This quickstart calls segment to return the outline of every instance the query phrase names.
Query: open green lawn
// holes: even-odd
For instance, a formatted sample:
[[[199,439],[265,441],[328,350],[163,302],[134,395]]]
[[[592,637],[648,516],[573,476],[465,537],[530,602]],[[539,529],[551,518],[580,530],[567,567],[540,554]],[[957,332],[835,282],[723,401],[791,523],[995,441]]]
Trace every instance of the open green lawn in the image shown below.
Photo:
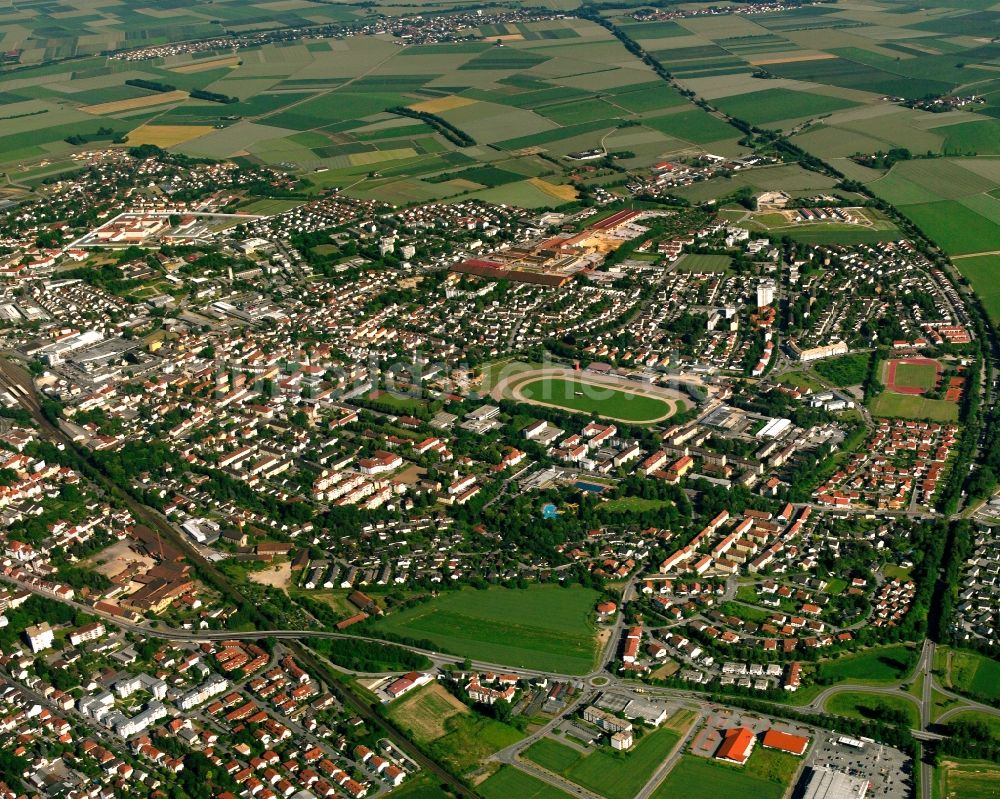
[[[562,673],[583,674],[592,670],[597,650],[592,612],[599,595],[590,589],[544,585],[518,590],[496,588],[447,592],[427,602],[384,617],[376,623],[376,629],[411,639],[424,639],[454,654],[513,667],[542,669]]]
[[[748,773],[741,768],[691,755],[684,755],[653,794],[651,799],[718,799],[722,797],[752,797],[756,799],[781,799],[787,786],[775,781],[771,781]]]
[[[892,683],[903,679],[912,669],[915,662],[914,649],[901,645],[877,647],[856,655],[850,655],[826,662],[819,666],[818,676],[837,682],[842,681],[868,683]]]
[[[1000,700],[1000,662],[991,659],[974,652],[954,649],[951,655],[951,680],[954,690],[991,701]]]
[[[966,258],[956,259],[954,263],[964,277],[968,279],[991,319],[996,323],[1000,323],[1000,255],[985,255]]]
[[[678,272],[702,273],[707,272],[728,272],[733,261],[729,256],[723,255],[697,254],[688,253],[680,257],[675,264]]]
[[[927,420],[942,422],[957,421],[959,413],[958,404],[944,400],[933,400],[917,395],[905,395],[886,390],[877,396],[870,404],[870,410],[874,415],[882,417]]]
[[[519,799],[571,799],[568,794],[512,766],[503,765],[498,772],[478,786],[478,792],[486,799],[511,799],[515,797]]]
[[[1000,765],[982,761],[955,760],[948,758],[941,763],[935,771],[935,777],[937,790],[935,794],[940,799],[994,799],[997,795],[997,787],[1000,783]]]
[[[583,753],[574,748],[547,737],[543,737],[525,750],[523,756],[527,759],[548,770],[561,774],[568,770],[584,757]]]
[[[672,411],[671,406],[663,400],[605,386],[558,378],[540,378],[521,385],[518,390],[525,399],[584,413],[596,414],[632,422],[650,422],[669,415]]]
[[[639,740],[630,752],[615,752],[606,747],[601,748],[583,756],[573,748],[549,739],[543,739],[526,750],[526,757],[536,763],[607,799],[632,799],[674,747],[680,738],[679,733],[665,726],[653,732],[649,732]]]
[[[825,710],[836,715],[865,720],[877,720],[884,717],[883,710],[887,708],[905,714],[911,728],[919,728],[919,715],[916,705],[901,696],[881,695],[843,692],[835,694],[829,698],[825,704]]]

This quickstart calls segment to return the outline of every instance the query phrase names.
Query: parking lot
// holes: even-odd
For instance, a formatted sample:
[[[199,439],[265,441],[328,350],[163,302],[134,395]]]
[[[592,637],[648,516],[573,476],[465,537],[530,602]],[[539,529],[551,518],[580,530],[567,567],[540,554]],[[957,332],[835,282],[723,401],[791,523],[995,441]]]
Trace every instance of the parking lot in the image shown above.
[[[907,799],[911,794],[913,762],[908,757],[898,750],[873,742],[863,741],[861,749],[839,742],[840,736],[826,732],[816,738],[809,758],[809,766],[825,766],[870,781],[869,799]]]

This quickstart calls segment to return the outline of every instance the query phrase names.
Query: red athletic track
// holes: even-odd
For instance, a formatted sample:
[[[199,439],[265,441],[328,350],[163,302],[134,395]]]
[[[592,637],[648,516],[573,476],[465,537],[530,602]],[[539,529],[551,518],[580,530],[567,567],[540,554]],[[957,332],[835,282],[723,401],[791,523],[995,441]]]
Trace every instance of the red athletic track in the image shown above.
[[[907,395],[921,395],[925,393],[925,389],[911,386],[898,386],[895,381],[896,369],[898,364],[928,365],[935,367],[936,382],[940,380],[941,367],[939,363],[933,359],[923,358],[908,358],[904,359],[893,359],[888,362],[887,381],[887,387],[891,390],[896,393]]]

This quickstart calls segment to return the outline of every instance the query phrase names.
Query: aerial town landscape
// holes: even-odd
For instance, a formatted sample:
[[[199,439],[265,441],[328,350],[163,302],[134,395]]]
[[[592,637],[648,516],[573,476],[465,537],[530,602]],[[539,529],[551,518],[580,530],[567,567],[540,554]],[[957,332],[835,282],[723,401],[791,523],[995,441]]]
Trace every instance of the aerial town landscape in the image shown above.
[[[757,1],[499,0],[478,7],[455,0],[162,0],[6,0],[0,13],[0,798],[355,799],[983,799],[1000,796],[1000,7],[990,0],[767,0]]]

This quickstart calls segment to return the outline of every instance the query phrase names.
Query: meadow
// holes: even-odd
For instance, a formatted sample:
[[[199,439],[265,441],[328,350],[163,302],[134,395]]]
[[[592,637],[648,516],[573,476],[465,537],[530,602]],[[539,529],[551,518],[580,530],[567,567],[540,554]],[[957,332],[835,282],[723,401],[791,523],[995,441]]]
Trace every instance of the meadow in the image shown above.
[[[671,405],[660,399],[602,385],[558,378],[541,378],[520,385],[515,391],[526,400],[559,407],[569,410],[639,423],[654,421],[671,414],[674,410]]]
[[[614,752],[608,748],[602,747],[585,755],[575,749],[548,738],[541,739],[526,750],[524,756],[529,760],[607,799],[632,799],[675,746],[680,738],[679,733],[667,726],[653,732],[647,732],[628,753]]]
[[[879,684],[896,682],[904,678],[912,669],[914,662],[914,651],[909,647],[900,645],[877,647],[856,655],[849,655],[822,663],[817,670],[817,676],[835,682],[850,682]]]
[[[512,766],[504,765],[493,775],[478,786],[478,792],[486,799],[509,799],[514,796],[520,799],[571,799],[568,794]]]
[[[456,655],[512,667],[531,668],[569,674],[587,674],[593,667],[597,653],[595,629],[592,619],[593,607],[598,597],[597,591],[580,587],[534,586],[524,590],[497,588],[448,592],[411,608],[385,616],[376,623],[376,629],[393,635],[427,640]]]
[[[984,698],[988,701],[1000,700],[1000,662],[991,659],[973,652],[955,649],[951,651],[951,664],[950,673],[951,683],[957,691]]]
[[[779,782],[755,776],[742,769],[716,761],[691,755],[684,755],[652,795],[652,799],[673,799],[678,796],[687,799],[717,799],[721,796],[743,797],[752,795],[756,799],[781,799],[787,786]]]

